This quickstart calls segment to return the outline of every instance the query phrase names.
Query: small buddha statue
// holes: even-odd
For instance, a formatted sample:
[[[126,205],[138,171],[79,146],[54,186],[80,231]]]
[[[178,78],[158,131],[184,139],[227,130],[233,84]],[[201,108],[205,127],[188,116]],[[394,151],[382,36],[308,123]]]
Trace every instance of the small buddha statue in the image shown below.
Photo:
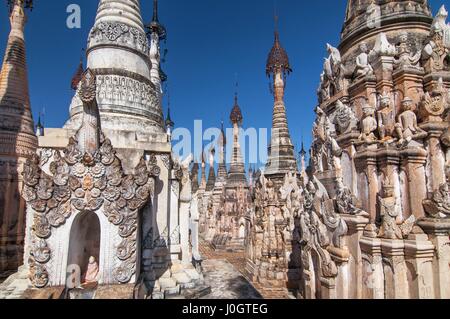
[[[376,143],[377,139],[375,135],[376,129],[377,131],[378,126],[377,122],[375,118],[375,109],[366,102],[366,106],[363,106],[363,118],[361,122],[361,134],[359,138],[359,140],[367,144],[372,144]]]
[[[417,66],[419,62],[421,57],[421,53],[420,51],[415,54],[413,54],[411,49],[409,45],[408,44],[408,33],[405,31],[400,34],[399,39],[399,43],[397,46],[397,58],[395,61],[395,65],[398,66],[410,66],[415,67]]]
[[[419,127],[417,123],[417,118],[416,114],[412,111],[413,101],[408,97],[403,100],[401,104],[402,108],[402,112],[398,118],[398,122],[396,125],[396,131],[399,138],[399,145],[405,145],[409,144],[413,140],[419,140],[424,138],[427,136],[427,132],[426,132]]]
[[[87,270],[85,277],[85,284],[96,283],[98,282],[99,267],[95,257],[91,256],[89,259],[88,269]]]
[[[357,57],[356,60],[356,64],[355,73],[357,78],[362,77],[369,75],[372,75],[374,71],[372,66],[370,65],[369,60],[369,56],[368,52],[369,52],[366,42],[362,42],[359,47],[361,52]]]

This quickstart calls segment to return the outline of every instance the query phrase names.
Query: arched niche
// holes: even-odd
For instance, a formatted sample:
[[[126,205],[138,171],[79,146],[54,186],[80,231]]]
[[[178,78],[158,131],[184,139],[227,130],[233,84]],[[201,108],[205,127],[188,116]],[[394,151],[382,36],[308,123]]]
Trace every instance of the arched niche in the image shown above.
[[[69,249],[68,254],[68,267],[71,268],[78,266],[80,270],[81,282],[83,282],[88,267],[89,259],[91,256],[95,258],[97,262],[100,260],[100,236],[101,232],[100,221],[97,215],[92,212],[83,212],[76,216],[72,225],[70,233]]]

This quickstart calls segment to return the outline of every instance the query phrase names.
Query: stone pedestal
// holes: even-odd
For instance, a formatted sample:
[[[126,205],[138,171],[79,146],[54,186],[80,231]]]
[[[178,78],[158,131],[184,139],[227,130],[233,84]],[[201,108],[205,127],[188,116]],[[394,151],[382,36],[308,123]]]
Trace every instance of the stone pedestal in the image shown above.
[[[450,299],[450,240],[449,236],[450,232],[450,219],[436,219],[424,218],[418,222],[419,226],[428,234],[430,242],[434,245],[435,249],[435,254],[434,252],[432,263],[434,279],[434,297],[439,299]]]
[[[337,299],[336,279],[334,278],[320,278],[321,288],[321,298],[327,300],[333,299]]]
[[[405,246],[403,240],[396,240],[382,239],[381,242],[385,280],[385,297],[388,299],[405,299],[409,298],[407,274],[404,252]]]
[[[385,299],[384,286],[384,274],[382,260],[381,238],[371,238],[363,236],[360,241],[362,253],[363,267],[362,286],[362,299]]]
[[[362,253],[360,243],[365,227],[369,223],[369,219],[361,216],[345,215],[341,215],[342,218],[346,223],[348,227],[348,232],[346,237],[345,235],[345,246],[348,250],[349,254],[353,258],[349,259],[349,264],[347,268],[348,273],[347,290],[349,293],[348,297],[351,298],[361,299],[363,290],[362,273],[363,273],[362,264]]]
[[[405,253],[408,272],[408,279],[410,290],[410,298],[415,299],[435,299],[434,291],[433,268],[432,263],[434,252],[434,245],[428,240],[428,236],[425,234],[411,234],[405,242]]]

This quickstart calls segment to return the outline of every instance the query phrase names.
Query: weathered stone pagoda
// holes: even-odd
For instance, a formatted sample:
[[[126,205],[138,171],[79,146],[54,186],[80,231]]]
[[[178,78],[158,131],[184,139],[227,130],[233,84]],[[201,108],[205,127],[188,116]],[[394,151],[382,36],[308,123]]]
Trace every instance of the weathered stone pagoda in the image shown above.
[[[163,123],[162,101],[162,73],[160,67],[160,42],[167,34],[158,20],[157,1],[155,0],[153,19],[146,31],[143,24],[138,0],[100,0],[95,23],[89,35],[87,50],[87,67],[80,80],[70,108],[70,118],[63,129],[46,128],[44,135],[39,137],[39,147],[36,155],[28,159],[24,172],[24,198],[27,204],[27,218],[25,264],[33,288],[48,289],[61,286],[69,289],[69,298],[99,298],[110,297],[111,289],[124,298],[165,298],[202,285],[202,275],[194,266],[194,258],[199,258],[196,234],[196,206],[192,196],[189,168],[192,157],[180,162],[171,155],[172,148]],[[31,294],[43,293],[32,289]]]
[[[34,124],[31,111],[28,84],[24,30],[27,18],[24,10],[32,7],[32,1],[16,0],[10,2],[10,20],[11,30],[9,35],[0,75],[0,278],[16,271],[23,261],[23,249],[25,233],[25,202],[20,195],[23,185],[22,172],[25,161],[30,158],[37,148],[37,139],[34,132]]]
[[[325,61],[318,94],[317,118],[314,126],[309,179],[304,186],[303,211],[296,222],[299,237],[302,268],[299,296],[305,298],[449,298],[450,276],[448,265],[450,256],[449,241],[449,197],[448,118],[450,78],[450,27],[446,24],[447,12],[443,6],[433,20],[427,1],[379,1],[348,1],[347,13],[339,47],[327,46],[329,56]]]
[[[251,202],[244,163],[241,151],[240,141],[243,116],[240,108],[238,104],[238,96],[236,92],[235,101],[230,116],[230,120],[233,126],[233,140],[230,167],[228,174],[224,175],[225,179],[221,189],[221,200],[219,203],[217,227],[216,233],[212,242],[213,247],[218,250],[235,251],[244,251],[245,231],[245,216]],[[221,175],[221,170],[226,169],[225,162],[219,166],[219,178]],[[222,128],[222,137],[225,134]]]
[[[293,197],[300,200],[300,191],[297,178],[298,172],[296,159],[294,155],[294,149],[289,132],[284,99],[285,82],[288,74],[292,71],[287,53],[281,45],[278,31],[276,31],[274,43],[268,58],[266,68],[267,75],[273,79],[273,89],[274,101],[271,143],[268,150],[269,157],[265,170],[261,175],[253,192],[253,208],[247,216],[246,253],[246,271],[249,278],[266,288],[283,290],[296,287],[298,279],[298,268],[293,257],[293,241],[292,234],[294,230],[294,217],[299,207],[293,207]]]

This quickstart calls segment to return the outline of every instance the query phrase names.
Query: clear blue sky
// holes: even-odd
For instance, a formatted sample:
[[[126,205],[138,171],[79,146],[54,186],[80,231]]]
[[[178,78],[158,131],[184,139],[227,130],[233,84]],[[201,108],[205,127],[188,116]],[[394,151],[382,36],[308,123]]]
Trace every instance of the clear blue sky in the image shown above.
[[[235,87],[235,74],[238,73],[240,102],[244,117],[244,127],[270,127],[273,102],[265,72],[266,59],[273,42],[274,16],[274,0],[160,0],[160,20],[168,29],[167,47],[168,51],[167,62],[163,67],[168,76],[171,99],[172,116],[177,126],[192,129],[194,119],[203,119],[204,127],[219,126],[222,118],[229,124],[229,114],[232,106]],[[78,64],[81,48],[86,46],[87,35],[94,21],[98,0],[35,0],[35,10],[30,14],[26,29],[27,55],[32,106],[36,121],[38,112],[44,107],[46,111],[45,123],[46,127],[61,127],[68,117],[68,109],[73,93],[70,88],[70,80]],[[291,134],[295,145],[300,146],[302,133],[308,148],[311,138],[311,129],[314,118],[314,108],[317,103],[316,90],[326,53],[325,46],[327,42],[337,46],[344,18],[346,0],[319,0],[315,1],[291,0],[277,0],[277,9],[280,19],[279,26],[282,44],[287,49],[294,72],[287,81],[286,103]],[[72,3],[80,4],[82,11],[82,29],[66,28],[66,7]],[[0,9],[1,26],[0,33],[0,48],[3,55],[9,29],[6,6],[1,2]],[[146,22],[150,21],[152,0],[142,0],[142,14]],[[448,0],[430,0],[434,13],[443,2],[448,4]]]

